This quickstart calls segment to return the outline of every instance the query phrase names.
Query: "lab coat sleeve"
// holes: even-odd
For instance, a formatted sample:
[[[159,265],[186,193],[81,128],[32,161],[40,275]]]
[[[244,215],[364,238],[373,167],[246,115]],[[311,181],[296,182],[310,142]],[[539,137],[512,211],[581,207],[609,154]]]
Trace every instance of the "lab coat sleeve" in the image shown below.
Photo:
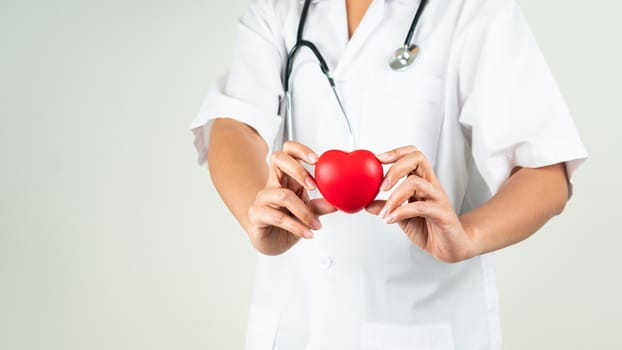
[[[515,166],[535,168],[565,162],[569,179],[579,165],[586,159],[587,155],[565,102],[521,11],[515,1],[495,1],[500,5],[469,24],[459,38],[460,53],[458,63],[458,91],[460,107],[459,121],[470,138],[472,156],[478,170],[493,195],[508,177]]]
[[[279,98],[283,93],[281,78],[281,71],[285,58],[285,49],[280,35],[281,31],[273,6],[266,0],[253,0],[246,13],[239,19],[233,49],[232,60],[228,72],[212,86],[203,102],[195,119],[191,123],[190,128],[194,136],[194,144],[198,153],[198,165],[206,167],[210,131],[213,121],[218,118],[233,118],[254,128],[267,144],[270,154],[282,126],[281,118],[278,114],[278,106]]]

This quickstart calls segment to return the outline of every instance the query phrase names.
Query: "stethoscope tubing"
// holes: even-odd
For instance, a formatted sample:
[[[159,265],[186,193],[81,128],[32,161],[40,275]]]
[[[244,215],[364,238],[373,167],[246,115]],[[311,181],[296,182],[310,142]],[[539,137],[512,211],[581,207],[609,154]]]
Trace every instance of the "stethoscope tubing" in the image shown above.
[[[343,103],[337,92],[334,80],[330,74],[330,70],[326,61],[321,53],[315,45],[311,42],[303,39],[303,33],[305,24],[308,16],[311,0],[305,0],[300,19],[297,32],[297,39],[296,43],[288,53],[284,75],[284,88],[286,108],[285,109],[286,117],[285,119],[287,135],[287,139],[293,139],[292,110],[292,99],[290,89],[290,78],[295,57],[301,48],[308,48],[316,58],[319,63],[320,69],[327,79],[346,122],[349,133],[349,138],[350,150],[354,149],[354,136],[351,121],[347,114]],[[404,41],[403,48],[409,51],[411,50],[411,42],[418,23],[428,0],[422,0],[412,21]],[[410,64],[409,61],[406,66]]]
[[[421,2],[417,9],[416,13],[412,21],[404,41],[403,46],[406,47],[410,47],[414,33],[419,21],[425,7],[426,7],[428,0],[421,0]]]

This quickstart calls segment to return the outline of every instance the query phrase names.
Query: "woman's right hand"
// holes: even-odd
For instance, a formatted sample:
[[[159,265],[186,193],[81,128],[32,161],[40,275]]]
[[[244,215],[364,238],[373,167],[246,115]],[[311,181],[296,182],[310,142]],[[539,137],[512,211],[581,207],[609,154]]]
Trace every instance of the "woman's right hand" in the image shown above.
[[[276,255],[284,253],[302,238],[310,239],[314,236],[311,230],[318,230],[321,226],[319,216],[337,211],[336,209],[323,198],[309,200],[308,190],[316,189],[316,184],[313,178],[303,166],[301,161],[314,166],[319,157],[309,148],[297,142],[289,141],[284,144],[282,151],[275,151],[270,158],[268,179],[265,188],[258,193],[254,202],[248,210],[248,223],[247,232],[254,247],[260,252],[267,255]]]

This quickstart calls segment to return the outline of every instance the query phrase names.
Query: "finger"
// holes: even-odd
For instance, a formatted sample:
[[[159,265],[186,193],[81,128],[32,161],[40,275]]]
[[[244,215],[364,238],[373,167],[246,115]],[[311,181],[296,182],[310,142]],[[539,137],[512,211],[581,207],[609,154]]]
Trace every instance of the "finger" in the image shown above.
[[[282,186],[278,187],[279,186],[273,186],[275,187],[288,189],[295,193],[299,198],[305,202],[305,197],[308,197],[308,192],[306,188],[300,184],[294,179],[288,176],[283,176],[281,182]]]
[[[380,211],[379,216],[383,219],[394,210],[407,201],[411,199],[418,200],[422,200],[426,199],[434,201],[442,199],[442,196],[438,188],[428,181],[420,177],[411,174],[407,179],[396,188],[387,199],[384,208]]]
[[[395,162],[387,172],[381,185],[380,190],[387,191],[393,187],[398,180],[410,174],[414,174],[435,184],[437,183],[432,167],[427,159],[421,151],[415,151],[406,155]]]
[[[295,193],[288,189],[268,189],[270,190],[261,191],[258,195],[256,201],[257,204],[265,206],[269,206],[275,209],[285,208],[296,218],[302,223],[306,225],[308,228],[317,229],[321,228],[321,224],[316,216],[303,202]]]
[[[337,209],[327,201],[325,199],[321,198],[317,198],[312,200],[307,203],[308,208],[316,215],[319,216],[328,214],[337,211]]]
[[[295,235],[295,236],[307,238],[312,238],[313,234],[310,229],[297,220],[280,210],[272,208],[268,206],[262,206],[254,205],[249,210],[249,218],[251,218],[251,224],[258,226],[272,226],[280,228]]]
[[[387,200],[374,200],[371,204],[366,207],[366,211],[373,215],[379,215],[380,211],[384,208],[386,201]]]
[[[432,219],[433,221],[442,223],[446,221],[450,214],[443,206],[436,202],[424,201],[418,201],[410,203],[401,206],[396,209],[385,218],[385,223],[391,224],[403,220],[418,217],[422,217]]]
[[[284,185],[282,181],[284,174],[292,178],[302,186],[307,189],[311,190],[316,188],[316,183],[308,172],[299,161],[283,151],[274,151],[270,158],[270,164],[271,168],[269,184],[272,187],[281,187]]]
[[[312,165],[316,163],[318,159],[318,157],[316,153],[308,147],[304,145],[294,141],[286,141],[283,146],[283,151],[296,159],[304,161],[309,164]]]
[[[412,152],[417,151],[417,147],[410,145],[406,146],[400,147],[377,155],[376,156],[381,162],[385,164],[392,163]]]

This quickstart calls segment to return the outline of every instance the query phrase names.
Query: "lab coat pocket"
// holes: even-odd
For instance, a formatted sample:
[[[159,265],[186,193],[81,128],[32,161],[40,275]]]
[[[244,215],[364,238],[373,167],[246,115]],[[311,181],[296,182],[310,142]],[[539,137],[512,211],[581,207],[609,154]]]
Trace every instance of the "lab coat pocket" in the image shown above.
[[[279,322],[279,313],[260,305],[255,304],[251,304],[249,312],[248,325],[245,350],[271,350],[273,349]]]
[[[419,325],[400,325],[377,323],[367,323],[363,325],[361,333],[361,350],[453,350],[454,346],[451,325],[443,323],[439,324]]]
[[[443,96],[444,80],[414,69],[401,72],[395,72],[387,69],[379,72],[371,84],[361,110],[360,135],[361,145],[377,152],[383,152],[391,149],[408,145],[413,145],[423,152],[433,164],[436,156],[439,137],[443,120]]]

